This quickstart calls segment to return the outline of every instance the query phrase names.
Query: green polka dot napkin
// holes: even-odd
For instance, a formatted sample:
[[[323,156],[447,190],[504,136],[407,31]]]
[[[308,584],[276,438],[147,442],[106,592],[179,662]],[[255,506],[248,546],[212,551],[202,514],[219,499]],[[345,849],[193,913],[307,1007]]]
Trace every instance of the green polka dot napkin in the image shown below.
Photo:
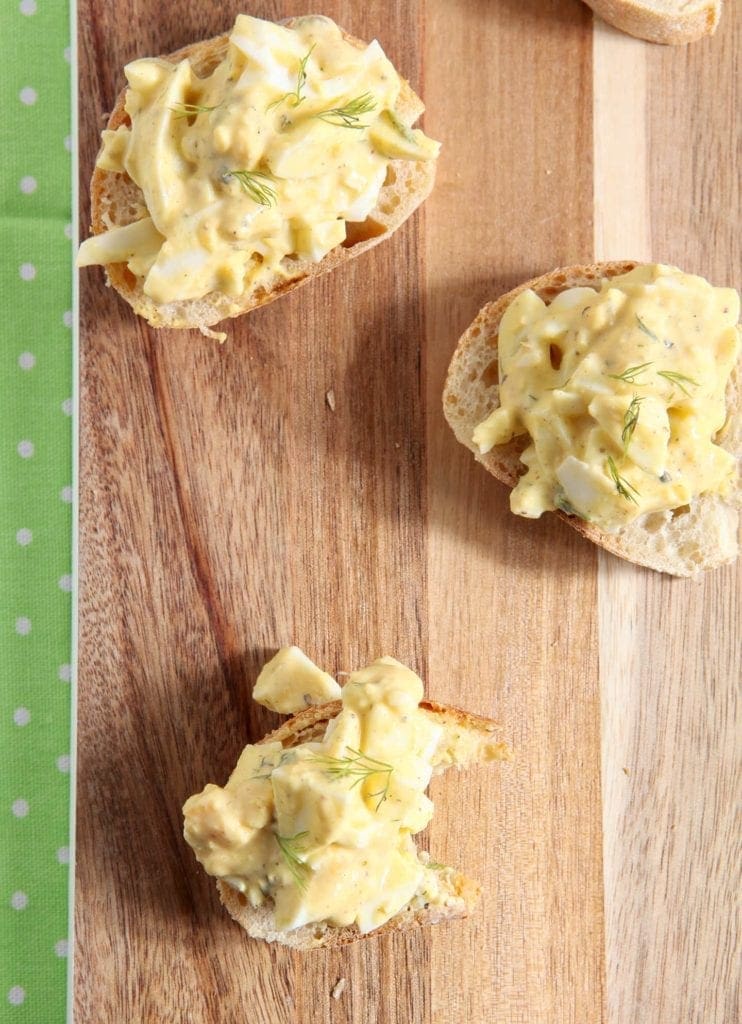
[[[71,119],[69,6],[66,0],[4,0],[0,6],[0,183],[0,356],[2,360],[0,403],[0,1012],[0,1021],[48,1024],[65,1021],[69,920],[68,914],[71,729],[73,338],[71,240]]]

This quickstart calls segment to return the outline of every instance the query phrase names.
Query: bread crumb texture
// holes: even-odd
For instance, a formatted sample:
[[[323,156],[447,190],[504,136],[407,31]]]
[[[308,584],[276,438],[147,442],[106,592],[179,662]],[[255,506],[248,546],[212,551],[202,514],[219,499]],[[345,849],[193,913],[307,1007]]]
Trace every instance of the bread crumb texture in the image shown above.
[[[718,26],[722,11],[722,0],[584,0],[606,22],[631,35],[655,43],[677,45],[682,45],[696,41],[707,35],[713,34]]]

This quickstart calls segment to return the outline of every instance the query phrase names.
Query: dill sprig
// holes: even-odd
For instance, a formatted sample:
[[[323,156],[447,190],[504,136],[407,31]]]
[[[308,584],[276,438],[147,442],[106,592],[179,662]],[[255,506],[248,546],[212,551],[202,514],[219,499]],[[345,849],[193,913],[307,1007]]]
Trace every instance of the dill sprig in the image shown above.
[[[208,106],[182,102],[184,103],[178,103],[173,107],[170,108],[177,118],[194,117],[202,113],[208,113],[216,109],[218,106]]]
[[[688,384],[696,387],[700,386],[698,382],[682,374],[672,371],[657,371],[658,375],[662,377],[672,384],[678,387],[686,396],[690,397],[690,393],[684,385]]]
[[[284,860],[298,887],[302,892],[306,891],[308,880],[311,870],[299,855],[302,851],[303,844],[310,833],[304,831],[289,837],[283,837],[276,833],[276,840]]]
[[[307,80],[307,63],[316,45],[316,43],[311,46],[309,50],[299,63],[297,75],[297,83],[295,91],[286,93],[275,100],[266,108],[266,113],[286,100],[291,100],[294,108],[298,107],[302,103],[306,97],[301,94]]]
[[[646,335],[654,341],[658,343],[659,339],[655,333],[649,328],[647,326],[638,314],[636,314],[636,318],[639,329]]]
[[[620,374],[608,374],[607,376],[611,379],[619,380],[631,384],[635,384],[639,386],[643,386],[642,382],[636,380],[647,368],[652,365],[651,361],[641,364],[629,367]]]
[[[313,43],[309,50],[300,62],[297,77],[297,86],[294,94],[294,106],[298,106],[306,98],[300,94],[307,80],[307,73],[306,69],[308,61],[316,45]]]
[[[626,453],[630,444],[639,419],[640,409],[640,405],[644,399],[636,395],[634,395],[624,415],[621,435],[624,451]]]
[[[360,117],[376,108],[376,102],[369,91],[351,100],[342,107],[331,108],[313,115],[316,118],[337,126],[361,130],[367,125],[360,123]]]
[[[635,496],[641,493],[635,488],[624,478],[619,475],[618,471],[613,459],[610,455],[607,460],[608,471],[615,485],[618,494],[624,498],[638,505]]]
[[[375,775],[385,776],[385,783],[384,788],[368,795],[372,797],[380,797],[376,806],[377,811],[387,798],[393,766],[365,754],[361,751],[348,747],[348,751],[353,756],[340,758],[327,755],[316,754],[311,760],[320,765],[329,775],[335,778],[352,778],[351,790],[367,779]]]
[[[251,776],[251,780],[266,780],[271,778],[273,770],[276,766],[270,757],[263,755],[257,768],[259,770]]]
[[[277,762],[274,763],[272,756],[263,755],[257,767],[258,771],[250,777],[253,780],[270,779],[275,769],[293,761],[294,757],[293,751],[289,750],[284,750],[280,755]]]
[[[234,178],[242,188],[253,200],[261,205],[270,206],[276,204],[277,192],[271,183],[273,180],[270,175],[259,171],[235,170],[229,170],[226,176]]]

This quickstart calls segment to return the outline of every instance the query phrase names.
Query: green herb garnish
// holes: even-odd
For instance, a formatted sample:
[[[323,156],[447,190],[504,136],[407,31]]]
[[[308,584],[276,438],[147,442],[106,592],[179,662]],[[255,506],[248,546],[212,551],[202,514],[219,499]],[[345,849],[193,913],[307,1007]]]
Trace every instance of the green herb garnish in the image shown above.
[[[626,453],[630,444],[639,419],[640,407],[641,403],[644,399],[638,396],[634,395],[627,409],[623,419],[623,427],[621,435],[624,451]]]
[[[270,779],[275,769],[293,761],[295,757],[293,750],[284,750],[280,755],[278,761],[274,763],[271,756],[263,755],[261,761],[257,767],[258,771],[250,777],[253,780]]]
[[[273,770],[276,766],[270,757],[263,755],[258,766],[257,765],[258,771],[250,777],[253,780],[270,779]]]
[[[609,456],[607,460],[608,471],[615,485],[617,491],[619,495],[635,504],[639,504],[634,496],[641,494],[627,480],[619,475],[618,471],[613,458]]]
[[[266,113],[276,106],[287,100],[291,100],[293,107],[296,108],[303,102],[306,97],[302,95],[302,90],[306,83],[307,79],[307,63],[317,43],[314,43],[299,64],[297,75],[297,83],[295,91],[286,93],[275,100],[266,108]]]
[[[385,776],[385,783],[384,788],[368,795],[372,797],[380,797],[376,806],[376,811],[387,798],[393,766],[369,756],[358,750],[348,747],[348,752],[354,756],[341,758],[318,754],[311,759],[318,764],[330,775],[336,778],[353,778],[351,789],[367,779],[375,775]]]
[[[647,326],[637,314],[636,318],[639,329],[646,335],[656,342],[659,342],[659,338]]]
[[[362,115],[372,111],[376,106],[376,102],[370,92],[366,92],[350,101],[342,107],[338,107],[319,112],[313,116],[330,124],[353,129],[363,129],[367,125],[359,123]]]
[[[227,171],[227,176],[235,179],[249,196],[260,205],[270,206],[275,204],[277,196],[275,188],[269,183],[273,181],[270,175],[259,171],[235,170]]]
[[[276,833],[276,840],[282,855],[298,887],[302,892],[306,891],[308,880],[311,870],[298,854],[303,852],[302,847],[309,833],[305,830],[290,837],[282,837]]]
[[[619,380],[628,383],[643,386],[643,384],[635,379],[644,372],[648,367],[652,365],[651,361],[634,366],[629,367],[620,374],[608,374],[607,376],[611,379]]]
[[[437,871],[444,870],[447,868],[447,865],[437,862],[429,861],[425,866],[430,869]]]
[[[658,375],[662,377],[672,384],[676,385],[686,396],[690,397],[690,393],[684,385],[688,384],[696,387],[700,386],[699,383],[684,375],[673,371],[657,371]]]
[[[178,103],[173,107],[170,108],[177,118],[194,117],[202,113],[208,113],[216,109],[218,106],[206,106],[182,102],[184,103]]]

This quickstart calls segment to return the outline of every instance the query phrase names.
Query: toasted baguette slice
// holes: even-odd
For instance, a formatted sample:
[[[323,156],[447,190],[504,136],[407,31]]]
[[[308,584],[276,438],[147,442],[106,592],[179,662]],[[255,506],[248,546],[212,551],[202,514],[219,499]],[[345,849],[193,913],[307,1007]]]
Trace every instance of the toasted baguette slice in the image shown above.
[[[143,279],[134,275],[125,263],[105,265],[107,280],[131,306],[154,327],[195,328],[209,334],[208,327],[226,318],[234,317],[268,303],[307,282],[344,264],[390,236],[428,196],[434,184],[436,160],[410,161],[392,160],[375,209],[363,223],[347,223],[346,242],[332,250],[318,263],[296,258],[283,260],[282,268],[287,273],[263,280],[237,298],[215,291],[199,299],[157,303],[143,293]],[[92,229],[94,234],[131,223],[147,215],[143,193],[128,175],[95,168],[91,181]],[[225,57],[229,36],[224,35],[188,46],[164,58],[174,63],[189,58],[197,76],[206,78]],[[405,123],[412,123],[424,112],[424,105],[405,80],[401,79],[401,91],[395,111]],[[124,106],[126,93],[123,89],[106,126],[112,130],[130,122]],[[344,32],[345,40],[361,49],[367,45]],[[292,20],[283,23],[291,28]]]
[[[271,902],[255,910],[243,895],[221,880],[216,883],[221,901],[235,921],[243,927],[251,937],[269,942],[278,942],[296,949],[305,950],[318,947],[335,947],[381,934],[468,916],[480,895],[479,884],[448,866],[439,873],[439,879],[447,894],[445,903],[426,906],[421,898],[412,901],[397,915],[370,933],[362,934],[355,925],[341,928],[322,923],[306,925],[291,931],[276,930]],[[471,763],[513,759],[508,745],[495,737],[498,727],[496,722],[454,708],[423,700],[420,707],[445,728],[435,758],[434,773],[439,773],[449,767],[463,768]],[[308,708],[288,720],[259,742],[281,742],[285,748],[322,738],[329,721],[340,713],[342,701],[336,701]]]
[[[715,32],[721,16],[723,0],[584,0],[604,20],[619,29],[633,36],[657,43],[680,45],[690,43]]]
[[[525,283],[483,308],[460,340],[449,367],[443,398],[444,413],[458,440],[470,449],[491,474],[512,489],[523,471],[520,455],[528,443],[526,437],[517,438],[482,455],[472,440],[474,428],[499,404],[497,349],[500,320],[513,299],[525,289],[532,288],[546,303],[567,288],[586,286],[600,287],[602,281],[628,272],[638,265],[635,260],[559,269]],[[681,510],[648,513],[614,534],[606,533],[593,524],[559,511],[555,513],[584,536],[622,558],[661,572],[684,577],[733,561],[737,554],[738,512],[740,492],[738,485],[734,495],[728,502],[716,495],[702,495]],[[738,366],[727,389],[728,422],[717,442],[738,458],[742,451],[742,421],[738,409]]]

